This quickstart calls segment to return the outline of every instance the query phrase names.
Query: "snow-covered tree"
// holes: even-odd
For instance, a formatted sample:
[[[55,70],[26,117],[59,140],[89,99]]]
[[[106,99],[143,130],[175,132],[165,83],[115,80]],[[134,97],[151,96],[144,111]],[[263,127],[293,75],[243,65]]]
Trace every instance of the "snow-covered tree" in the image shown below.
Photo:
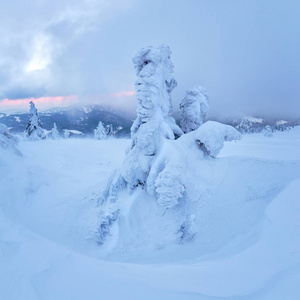
[[[131,128],[132,144],[120,169],[115,172],[99,200],[100,207],[99,214],[99,228],[97,229],[98,243],[102,245],[106,237],[110,235],[110,229],[121,215],[123,220],[127,213],[123,211],[124,206],[118,196],[120,190],[127,187],[130,191],[139,186],[155,197],[159,206],[164,209],[170,209],[177,205],[183,197],[187,202],[186,191],[187,180],[185,175],[188,164],[188,153],[195,152],[200,159],[207,157],[216,157],[226,140],[240,139],[241,135],[237,130],[230,126],[215,122],[206,122],[197,129],[186,134],[176,125],[175,120],[171,116],[172,103],[170,93],[177,83],[172,75],[173,65],[170,59],[171,50],[166,46],[162,45],[157,47],[148,47],[139,51],[133,60],[137,73],[136,87],[138,104],[137,109],[137,117]],[[186,217],[178,230],[182,236],[194,236],[189,230],[190,217]],[[185,211],[179,212],[184,217]],[[205,116],[204,109],[201,116]],[[175,135],[180,137],[175,140]]]
[[[94,138],[100,140],[107,139],[107,133],[105,127],[104,127],[102,122],[100,120],[99,123],[96,129],[94,129]]]
[[[107,126],[106,124],[106,130],[105,128],[106,134],[109,138],[110,137],[114,135],[114,132],[112,124],[108,124]]]
[[[53,140],[55,140],[59,139],[59,133],[57,129],[56,122],[55,124],[54,122],[53,127],[51,131],[51,136]]]
[[[44,139],[45,137],[45,133],[39,118],[35,105],[31,100],[30,105],[30,119],[28,123],[27,122],[26,132],[26,136],[30,139],[35,140]]]
[[[133,124],[131,129],[132,145],[130,150],[127,155],[120,171],[113,180],[109,187],[108,196],[112,198],[116,197],[118,190],[125,186],[133,188],[139,185],[146,185],[149,172],[157,154],[163,145],[164,140],[168,139],[172,140],[175,139],[175,133],[178,137],[183,134],[181,130],[176,124],[174,118],[170,116],[172,107],[171,92],[178,84],[172,75],[174,66],[170,59],[171,52],[168,46],[162,45],[156,47],[149,47],[141,49],[133,59],[134,66],[136,70],[137,76],[136,86],[138,104],[137,109],[137,117]]]
[[[264,135],[264,136],[268,137],[272,137],[273,135],[273,133],[271,127],[268,125],[266,125],[262,131],[262,132]]]
[[[180,104],[180,108],[182,111],[182,118],[180,124],[182,129],[184,133],[188,133],[197,129],[205,122],[209,106],[208,99],[207,90],[200,86],[194,86],[193,88],[187,91],[185,96],[183,100],[182,100]]]
[[[258,133],[262,131],[263,129],[263,119],[249,116],[244,116],[241,121],[236,127],[237,130],[243,134],[256,133]]]
[[[0,147],[4,149],[13,151],[16,154],[20,156],[22,156],[22,155],[17,146],[18,144],[18,139],[11,134],[10,134],[8,129],[6,125],[2,124],[0,124]]]
[[[63,130],[64,134],[64,138],[66,139],[70,138],[71,133],[70,130],[66,129]]]

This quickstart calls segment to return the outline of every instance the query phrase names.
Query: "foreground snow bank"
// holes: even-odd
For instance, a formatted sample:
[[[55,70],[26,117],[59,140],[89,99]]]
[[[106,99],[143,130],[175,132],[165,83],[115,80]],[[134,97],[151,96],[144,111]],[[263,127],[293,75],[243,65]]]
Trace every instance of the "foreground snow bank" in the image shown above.
[[[107,140],[103,141],[76,139],[54,141],[20,142],[20,149],[24,155],[22,159],[5,151],[0,157],[0,299],[96,299],[104,297],[108,299],[181,299],[296,299],[300,297],[299,282],[300,278],[299,203],[300,153],[295,150],[300,148],[300,127],[289,132],[277,133],[271,139],[260,135],[246,136],[238,143],[227,143],[217,159],[203,159],[196,147],[189,149],[187,165],[186,179],[189,201],[184,214],[181,209],[164,210],[157,205],[155,197],[149,195],[141,188],[131,195],[120,195],[122,210],[119,220],[113,227],[107,244],[99,247],[93,239],[97,222],[97,208],[95,204],[98,193],[114,170],[120,167],[125,155],[124,151],[130,144],[130,140]]]

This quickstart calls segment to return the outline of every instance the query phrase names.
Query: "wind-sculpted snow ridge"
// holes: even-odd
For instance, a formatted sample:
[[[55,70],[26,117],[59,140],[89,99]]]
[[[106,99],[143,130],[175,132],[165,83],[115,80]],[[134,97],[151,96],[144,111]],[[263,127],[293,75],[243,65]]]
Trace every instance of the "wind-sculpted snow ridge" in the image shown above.
[[[224,145],[224,141],[234,141],[242,139],[242,134],[237,131],[234,127],[217,122],[213,121],[208,121],[201,126],[195,131],[181,137],[181,141],[192,146],[192,143],[196,142],[200,150],[206,155],[208,155],[214,158],[217,156]]]
[[[0,124],[0,147],[7,150],[11,150],[11,151],[19,156],[22,156],[22,154],[18,148],[18,139],[14,136],[10,134],[8,129],[6,125],[2,124]]]

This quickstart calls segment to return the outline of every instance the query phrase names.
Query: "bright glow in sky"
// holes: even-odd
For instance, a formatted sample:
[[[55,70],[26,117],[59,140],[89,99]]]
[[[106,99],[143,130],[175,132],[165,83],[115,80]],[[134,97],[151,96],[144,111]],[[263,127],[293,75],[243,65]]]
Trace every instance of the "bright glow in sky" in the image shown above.
[[[300,0],[190,0],[186,1],[178,0],[79,0],[75,2],[71,0],[46,0],[39,2],[32,0],[23,1],[5,0],[0,2],[0,109],[6,108],[5,101],[19,99],[56,97],[60,95],[64,99],[70,95],[76,95],[79,103],[90,103],[92,99],[98,103],[111,102],[134,112],[136,104],[135,95],[120,97],[95,97],[89,95],[107,95],[125,91],[133,91],[136,77],[131,59],[140,48],[151,45],[168,44],[172,51],[172,60],[175,66],[174,78],[179,82],[173,93],[174,109],[178,111],[178,105],[187,90],[198,84],[207,88],[210,98],[210,114],[239,112],[249,115],[261,116],[266,115],[280,117],[299,117],[300,105],[300,56]],[[16,101],[11,107],[20,110],[20,102]]]
[[[36,37],[35,43],[31,60],[29,62],[26,67],[26,72],[30,72],[38,70],[42,70],[44,69],[51,63],[50,48],[49,42],[47,38],[43,36],[40,36]]]

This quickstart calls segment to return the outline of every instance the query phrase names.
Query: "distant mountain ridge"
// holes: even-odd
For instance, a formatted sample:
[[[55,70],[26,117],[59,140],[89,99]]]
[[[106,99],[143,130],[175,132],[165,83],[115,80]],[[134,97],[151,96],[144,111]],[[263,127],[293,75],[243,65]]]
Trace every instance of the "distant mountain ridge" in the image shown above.
[[[282,131],[287,130],[295,126],[300,125],[300,118],[297,120],[287,120],[274,118],[270,118],[257,116],[236,115],[235,117],[212,117],[211,119],[230,125],[236,128],[239,132],[243,133],[258,133],[263,131],[266,126],[270,126],[271,131]]]
[[[119,137],[130,136],[130,128],[133,122],[134,118],[117,109],[112,107],[94,104],[90,104],[88,105],[74,105],[67,107],[50,109],[38,113],[44,129],[51,130],[55,121],[57,127],[60,132],[65,129],[72,130],[76,130],[81,132],[85,135],[92,135],[100,120],[105,126],[111,124]],[[211,116],[209,120],[219,121],[225,124],[231,125],[237,129],[242,133],[252,133],[261,132],[268,124],[273,131],[279,130],[282,131],[294,126],[300,125],[300,119],[296,120],[287,120],[253,116],[247,116],[240,114],[242,115],[228,116]],[[10,114],[0,113],[0,122],[10,128],[10,132],[15,133],[19,133],[24,132],[25,128],[30,117],[29,113],[20,113]],[[178,125],[180,122],[180,114],[178,111],[176,117]]]
[[[105,125],[112,125],[118,136],[124,136],[129,135],[131,126],[133,121],[132,119],[115,111],[111,108],[95,104],[89,105],[75,105],[63,108],[55,108],[44,111],[38,113],[44,129],[49,130],[53,129],[53,123],[55,122],[59,131],[64,129],[77,130],[83,133],[84,135],[93,134],[93,131],[97,126],[100,120]],[[19,133],[24,131],[30,116],[29,112],[27,113],[11,114],[7,115],[3,113],[0,113],[0,123],[3,123],[10,128],[10,132],[15,133]]]

